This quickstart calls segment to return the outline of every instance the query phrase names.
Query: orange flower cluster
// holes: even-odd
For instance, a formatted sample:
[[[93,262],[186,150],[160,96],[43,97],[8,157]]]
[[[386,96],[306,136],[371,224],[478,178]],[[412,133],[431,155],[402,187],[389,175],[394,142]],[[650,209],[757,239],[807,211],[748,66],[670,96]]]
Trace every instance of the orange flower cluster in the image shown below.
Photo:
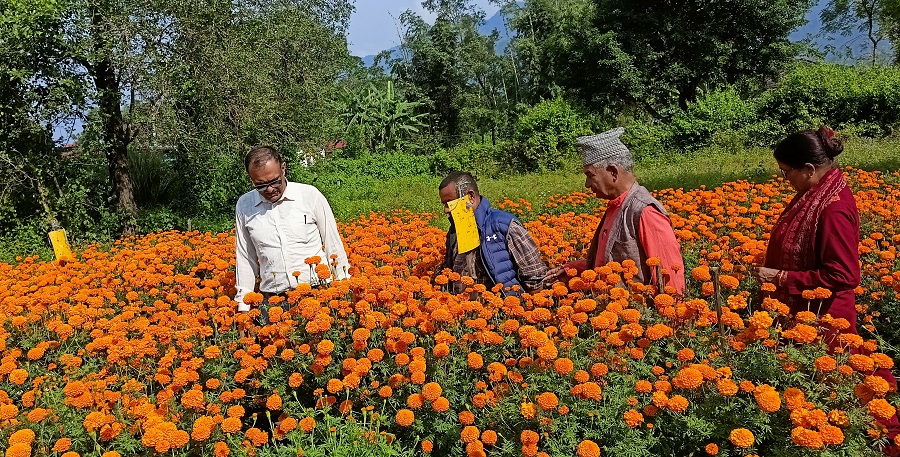
[[[310,442],[324,442],[335,416],[366,430],[364,437],[439,455],[502,455],[514,447],[529,457],[552,451],[587,456],[622,454],[620,446],[675,442],[681,448],[651,449],[657,454],[765,454],[791,445],[844,452],[845,435],[856,436],[895,415],[890,386],[873,372],[894,365],[871,338],[836,331],[850,329],[850,322],[811,310],[791,317],[785,304],[757,295],[776,286],[754,284],[750,268],[763,260],[768,232],[791,194],[781,180],[758,184],[737,181],[712,189],[659,191],[658,196],[668,209],[691,271],[687,296],[632,281],[639,268],[633,261],[598,266],[538,292],[511,298],[448,270],[431,275],[443,259],[444,232],[432,225],[434,215],[405,212],[367,216],[340,226],[353,270],[351,279],[313,286],[305,284],[270,302],[268,326],[255,326],[256,312],[235,312],[233,234],[165,233],[124,239],[109,248],[91,247],[70,263],[45,263],[33,258],[0,268],[0,427],[9,432],[8,453],[31,456],[37,429],[52,452],[95,452],[56,423],[72,418],[105,449],[124,433],[145,447],[144,455],[170,452],[200,455],[250,454],[306,434]],[[900,294],[900,270],[895,253],[900,237],[894,226],[900,193],[871,172],[850,171],[865,224],[878,229],[860,243],[865,281],[858,291],[863,329],[886,318],[868,308]],[[556,265],[584,255],[604,205],[584,193],[552,197],[541,215],[526,201],[501,204],[530,218],[526,223],[548,264]],[[717,425],[711,436],[658,440],[693,417]],[[757,417],[761,410],[791,436],[755,435],[747,417]],[[816,288],[804,294],[811,300],[827,300],[832,292]],[[724,401],[734,408],[726,421],[714,415]],[[329,270],[319,259],[309,259],[321,278]],[[259,305],[263,295],[251,292],[244,302]],[[827,338],[835,338],[837,350],[827,353]],[[503,441],[519,436],[521,448]],[[716,276],[724,297],[716,298]]]

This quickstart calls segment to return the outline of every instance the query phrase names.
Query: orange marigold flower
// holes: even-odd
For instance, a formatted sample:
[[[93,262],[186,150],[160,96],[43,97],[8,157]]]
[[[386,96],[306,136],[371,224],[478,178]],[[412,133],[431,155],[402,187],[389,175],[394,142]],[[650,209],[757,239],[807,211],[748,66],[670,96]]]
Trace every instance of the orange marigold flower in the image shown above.
[[[593,441],[589,440],[583,440],[577,445],[576,452],[577,457],[598,457],[601,455],[599,445]]]
[[[882,420],[888,420],[896,414],[896,408],[883,399],[878,398],[872,400],[867,404],[867,408],[870,414],[877,419]]]
[[[571,373],[574,369],[574,363],[570,359],[566,358],[559,358],[554,361],[554,369],[557,373],[561,375],[565,375]]]
[[[684,362],[694,359],[695,355],[694,351],[689,348],[685,348],[678,351],[677,356],[677,360]]]
[[[855,370],[861,372],[866,373],[874,371],[875,367],[874,360],[870,357],[865,355],[859,354],[852,354],[849,359],[849,365]]]
[[[413,409],[417,409],[421,408],[424,404],[425,399],[423,395],[416,393],[412,393],[407,399],[407,406]]]
[[[27,444],[21,443],[16,443],[10,445],[7,449],[5,455],[7,457],[31,457],[31,446]]]
[[[835,359],[826,355],[818,357],[814,362],[814,365],[817,370],[825,372],[829,372],[834,371],[837,367],[837,363]]]
[[[795,427],[791,433],[791,439],[796,444],[811,449],[821,449],[824,444],[822,437],[819,432],[802,427]]]
[[[538,404],[543,410],[548,411],[556,409],[558,405],[558,397],[554,393],[550,392],[544,392],[544,393],[537,395],[536,398]]]
[[[406,409],[401,409],[396,413],[395,418],[396,423],[402,427],[407,427],[411,425],[414,421],[415,417],[414,413],[410,410]]]
[[[301,430],[305,433],[310,433],[315,429],[316,425],[316,420],[312,417],[305,417],[299,421],[299,425]]]
[[[422,390],[422,394],[425,399],[429,401],[433,401],[440,397],[443,391],[442,387],[436,382],[429,382],[423,386]]]
[[[236,417],[228,417],[222,421],[221,426],[222,431],[226,433],[236,433],[241,430],[242,425],[240,419]]]
[[[470,443],[479,439],[480,433],[479,429],[477,427],[469,425],[464,427],[462,431],[460,436],[463,443]]]
[[[228,446],[225,442],[219,441],[214,446],[214,453],[215,457],[228,457],[230,453],[230,450]]]
[[[689,401],[684,397],[680,395],[674,395],[668,400],[666,404],[666,408],[674,412],[680,413],[686,411],[689,405]]]
[[[520,442],[524,445],[536,445],[538,442],[540,437],[537,432],[530,430],[523,430],[520,435]]]
[[[445,412],[449,409],[450,405],[449,400],[445,397],[440,397],[433,401],[431,405],[433,410],[439,413]]]
[[[268,433],[254,427],[249,429],[245,432],[245,436],[257,447],[261,446],[267,443],[269,439]]]
[[[717,455],[719,451],[718,447],[715,443],[711,443],[706,445],[704,449],[707,454],[710,455]]]
[[[524,418],[528,419],[532,419],[536,416],[537,410],[535,404],[530,402],[522,402],[520,408],[520,412]]]
[[[844,428],[849,427],[850,423],[849,417],[847,413],[841,410],[831,410],[828,415],[828,419],[830,423],[836,426]]]
[[[467,356],[467,362],[469,367],[473,369],[478,369],[482,368],[484,363],[481,355],[475,352],[470,352]]]
[[[471,425],[474,423],[475,417],[473,413],[469,411],[465,410],[465,411],[460,412],[458,416],[459,420],[462,425]]]
[[[433,450],[433,443],[429,440],[423,440],[421,443],[421,447],[423,452],[427,454],[431,453]]]
[[[693,269],[691,273],[692,277],[697,281],[706,282],[704,281],[709,281],[713,278],[710,273],[709,267],[705,265],[701,265]]]
[[[344,386],[341,380],[333,378],[327,382],[326,387],[329,393],[335,394],[343,390]]]
[[[649,381],[645,380],[640,380],[635,383],[635,390],[639,393],[646,394],[652,392],[654,386]]]
[[[201,416],[194,421],[191,436],[191,438],[195,441],[201,442],[207,440],[211,435],[216,426],[216,423],[214,419],[208,416]]]
[[[281,409],[282,405],[282,398],[276,393],[274,393],[268,397],[266,403],[266,408],[271,411],[276,411]]]
[[[52,451],[60,453],[67,452],[71,447],[73,441],[69,438],[61,438],[56,441],[52,449]]]
[[[698,369],[691,367],[687,367],[680,370],[672,381],[675,386],[684,389],[695,389],[703,384],[704,379],[702,374]]]
[[[8,404],[0,406],[0,420],[9,420],[14,418],[19,415],[19,410],[17,406],[13,404]]]
[[[752,432],[745,428],[738,428],[732,430],[729,435],[729,441],[735,446],[739,448],[749,448],[754,444],[755,438]]]
[[[738,390],[738,386],[730,379],[726,379],[724,378],[717,381],[716,386],[719,393],[724,396],[728,397],[732,396],[736,394]]]
[[[181,400],[181,404],[186,408],[191,409],[197,411],[202,411],[205,407],[206,404],[204,395],[202,391],[196,389],[192,389],[183,394]]]
[[[781,399],[777,391],[767,384],[764,384],[756,387],[754,391],[754,396],[757,403],[760,408],[767,413],[771,413],[779,410],[781,406]]]
[[[824,424],[819,426],[819,430],[822,440],[825,445],[841,445],[844,441],[845,437],[841,429],[837,427],[828,424]]]
[[[624,421],[629,427],[634,428],[638,427],[644,420],[643,415],[636,410],[630,409],[623,414]]]
[[[7,443],[11,445],[19,443],[25,444],[30,446],[34,442],[35,436],[35,432],[27,428],[22,429],[18,430],[10,435]]]

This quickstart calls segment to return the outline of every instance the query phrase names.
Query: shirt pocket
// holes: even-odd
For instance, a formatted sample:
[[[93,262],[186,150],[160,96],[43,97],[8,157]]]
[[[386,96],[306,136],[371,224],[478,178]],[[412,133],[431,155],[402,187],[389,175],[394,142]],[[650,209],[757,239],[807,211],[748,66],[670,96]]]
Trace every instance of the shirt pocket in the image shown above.
[[[289,241],[306,245],[310,245],[321,244],[321,242],[316,243],[319,238],[318,227],[313,214],[298,208],[296,208],[283,214],[282,226]]]

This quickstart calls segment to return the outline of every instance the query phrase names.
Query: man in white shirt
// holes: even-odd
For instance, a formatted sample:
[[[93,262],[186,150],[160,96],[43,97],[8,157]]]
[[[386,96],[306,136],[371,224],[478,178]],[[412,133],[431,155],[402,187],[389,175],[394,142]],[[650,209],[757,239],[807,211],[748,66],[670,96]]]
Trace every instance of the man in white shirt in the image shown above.
[[[287,181],[285,170],[285,164],[275,149],[267,145],[251,149],[245,157],[245,168],[255,189],[239,197],[236,207],[236,280],[238,311],[245,312],[250,311],[250,305],[244,303],[243,296],[253,290],[259,277],[259,290],[265,298],[283,293],[294,288],[300,283],[315,283],[320,280],[313,266],[306,263],[308,258],[319,257],[322,263],[329,267],[335,279],[349,278],[349,263],[332,211],[325,197],[314,186]],[[262,323],[267,322],[266,309],[262,307]]]

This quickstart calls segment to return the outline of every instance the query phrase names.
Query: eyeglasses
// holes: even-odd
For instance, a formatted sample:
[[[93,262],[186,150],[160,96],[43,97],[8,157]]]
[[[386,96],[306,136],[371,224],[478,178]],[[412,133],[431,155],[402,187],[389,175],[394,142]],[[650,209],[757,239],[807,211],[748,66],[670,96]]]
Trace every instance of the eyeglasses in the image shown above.
[[[281,185],[281,181],[283,177],[283,175],[275,179],[267,182],[258,184],[254,184],[254,189],[261,192],[266,190],[270,187],[277,187]]]
[[[795,169],[792,168],[788,169],[787,171],[784,169],[779,167],[779,168],[784,179],[787,179],[787,174],[788,174]]]

